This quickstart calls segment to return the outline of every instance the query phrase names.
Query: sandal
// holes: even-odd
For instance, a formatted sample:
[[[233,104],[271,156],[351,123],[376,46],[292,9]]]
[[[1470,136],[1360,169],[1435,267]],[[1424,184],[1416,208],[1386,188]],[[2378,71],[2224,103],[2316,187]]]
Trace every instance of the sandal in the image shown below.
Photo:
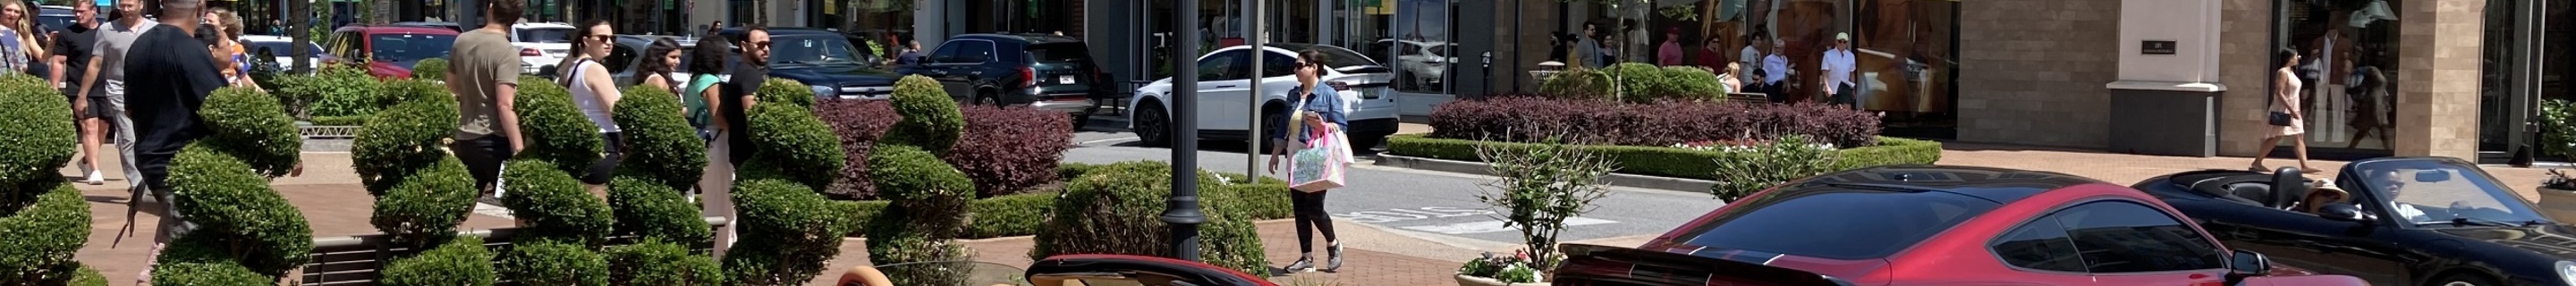
[[[2247,169],[2248,171],[2261,173],[2271,171],[2259,164],[2253,164]]]

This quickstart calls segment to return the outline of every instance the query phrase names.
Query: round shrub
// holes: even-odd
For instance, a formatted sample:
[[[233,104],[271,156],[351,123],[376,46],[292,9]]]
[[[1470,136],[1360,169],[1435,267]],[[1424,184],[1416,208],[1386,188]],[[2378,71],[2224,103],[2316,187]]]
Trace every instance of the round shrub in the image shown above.
[[[690,202],[677,190],[658,183],[654,180],[636,176],[620,175],[613,179],[608,192],[608,203],[615,219],[614,230],[617,235],[633,234],[643,238],[692,245],[706,244],[713,240],[711,228],[701,217],[702,212],[696,205]]]
[[[383,90],[380,95],[378,106],[383,107],[388,107],[414,101],[427,100],[433,98],[442,98],[449,102],[452,108],[454,96],[442,83],[415,79],[385,81],[382,86]]]
[[[821,101],[815,111],[818,117],[832,126],[834,133],[840,137],[842,151],[845,155],[844,166],[838,178],[821,193],[834,200],[873,200],[878,198],[877,190],[868,174],[867,161],[881,136],[899,119],[886,100],[845,100],[833,99]]]
[[[1540,92],[1559,99],[1571,99],[1613,101],[1618,100],[1616,91],[1617,87],[1611,76],[1597,69],[1579,68],[1571,68],[1546,78],[1540,85]]]
[[[612,228],[611,215],[606,204],[588,193],[580,182],[544,161],[523,159],[506,162],[501,179],[506,182],[500,200],[511,211],[511,215],[524,222],[520,240],[543,240],[550,239],[581,243],[585,245],[601,245]]]
[[[1605,68],[1602,72],[1616,81],[1619,87],[1616,91],[1620,100],[1635,103],[1649,103],[1670,94],[1679,89],[1675,80],[1665,74],[1662,68],[1650,64],[1640,63],[1621,63]]]
[[[1041,228],[1029,257],[1037,259],[1060,254],[1123,254],[1157,256],[1169,256],[1168,229],[1159,218],[1170,190],[1168,173],[1129,171],[1149,168],[1120,168],[1124,170],[1099,170],[1072,180],[1052,208],[1055,212]],[[1213,195],[1204,205],[1210,222],[1202,227],[1210,234],[1201,240],[1204,257],[1210,264],[1253,273],[1267,273],[1259,239],[1248,234],[1256,231],[1240,211],[1230,211],[1224,204],[1234,201],[1224,195]],[[1143,164],[1121,163],[1106,167],[1143,167]]]
[[[855,203],[827,201],[802,184],[780,179],[749,179],[735,185],[732,195],[737,208],[741,238],[727,253],[723,265],[727,277],[733,278],[735,285],[802,285],[819,273],[829,260],[838,255],[842,237],[851,232],[856,225],[849,216],[857,208]]]
[[[901,119],[884,137],[883,142],[917,146],[937,154],[945,154],[956,142],[965,127],[965,121],[955,100],[950,97],[936,80],[916,75],[904,77],[896,83],[891,99],[893,107]]]
[[[659,286],[723,286],[726,279],[715,261],[707,256],[692,255],[690,251],[679,244],[648,238],[641,242],[629,245],[610,247],[606,253],[612,285]]]
[[[514,243],[508,253],[504,254],[498,270],[501,277],[523,285],[607,285],[608,267],[605,257],[578,244],[547,240]]]
[[[514,103],[521,127],[525,149],[513,157],[542,160],[568,173],[582,173],[590,164],[599,159],[603,148],[598,128],[582,115],[566,90],[547,81],[527,81],[531,78],[523,78]]]
[[[444,58],[431,58],[420,60],[414,63],[412,69],[414,78],[425,80],[444,80],[446,75],[450,69],[449,64]]]
[[[380,273],[379,283],[390,286],[492,286],[497,280],[493,254],[485,248],[480,238],[471,236],[456,236],[437,247],[408,258],[398,259],[386,266]]]
[[[371,195],[383,196],[383,192],[397,185],[411,173],[444,159],[453,157],[445,150],[445,143],[456,130],[459,115],[452,98],[426,98],[422,100],[403,103],[378,113],[376,119],[361,126],[351,148],[351,157],[355,170]]]
[[[750,121],[750,139],[758,143],[753,162],[770,167],[791,179],[817,190],[829,187],[833,179],[837,178],[846,158],[842,151],[839,138],[833,134],[830,126],[815,117],[806,108],[793,105],[766,104],[753,106],[748,117]]]
[[[947,242],[963,233],[970,214],[965,211],[973,192],[971,181],[927,151],[909,145],[880,145],[869,160],[869,173],[890,204],[867,222],[869,260],[879,265],[913,262],[956,260],[966,255],[962,247]],[[905,273],[893,279],[914,282],[909,284],[936,284],[952,277],[914,273]]]
[[[40,281],[53,281],[72,274],[59,272],[56,266],[74,264],[75,253],[82,247],[90,233],[88,203],[84,201],[81,192],[57,179],[52,179],[48,182],[24,184],[28,187],[9,186],[8,205],[0,209],[0,237],[7,237],[10,243],[0,243],[0,284],[35,284]],[[33,196],[31,201],[16,201],[20,192],[39,195]],[[51,185],[41,189],[41,194],[35,185]]]
[[[106,278],[97,269],[86,266],[79,266],[71,279],[63,284],[73,286],[108,286]]]
[[[163,262],[153,268],[151,285],[189,286],[246,285],[275,285],[274,278],[263,275],[237,264],[214,262],[185,262],[179,263]]]
[[[333,66],[318,72],[310,82],[287,86],[298,98],[309,95],[319,100],[311,106],[310,116],[348,116],[372,114],[382,107],[382,84],[370,75],[363,66]]]
[[[887,145],[878,147],[867,162],[869,170],[884,198],[898,205],[921,205],[935,200],[937,204],[962,203],[974,191],[970,180],[962,173],[928,152],[917,147],[904,145]]]
[[[1725,99],[1728,91],[1724,89],[1720,78],[1713,72],[1702,67],[1690,66],[1670,66],[1662,68],[1662,72],[1667,80],[1672,82],[1672,94],[1664,95],[1660,98],[1679,100],[1704,101]]]
[[[472,179],[465,166],[455,158],[445,158],[425,170],[408,174],[394,187],[376,197],[371,223],[380,231],[394,236],[394,243],[404,246],[428,246],[429,240],[453,235],[456,226],[466,219],[480,193],[474,188]]]
[[[39,79],[23,76],[0,76],[0,105],[9,108],[0,108],[0,121],[10,122],[10,128],[0,128],[0,184],[11,185],[40,178],[58,176],[59,169],[72,158],[76,142],[70,105],[61,94]]]
[[[815,106],[817,100],[816,95],[809,85],[791,79],[779,78],[768,78],[755,92],[755,101],[762,103],[786,103],[808,108]]]
[[[174,205],[198,226],[188,237],[205,236],[209,239],[197,241],[182,240],[177,244],[204,243],[230,254],[235,261],[259,273],[273,276],[280,275],[304,262],[312,247],[311,229],[298,210],[269,186],[267,179],[254,173],[248,165],[232,157],[193,143],[174,156],[169,167],[169,184],[177,195]]]
[[[687,189],[696,183],[707,163],[705,141],[697,136],[695,130],[681,115],[682,105],[672,93],[658,89],[657,88],[629,88],[613,109],[612,119],[617,122],[626,138],[625,156],[618,167],[620,175],[633,175],[673,189]]]
[[[228,87],[215,90],[204,102],[198,113],[210,134],[196,142],[206,142],[249,164],[265,177],[278,177],[287,175],[296,165],[303,144],[300,132],[275,98],[249,88]]]

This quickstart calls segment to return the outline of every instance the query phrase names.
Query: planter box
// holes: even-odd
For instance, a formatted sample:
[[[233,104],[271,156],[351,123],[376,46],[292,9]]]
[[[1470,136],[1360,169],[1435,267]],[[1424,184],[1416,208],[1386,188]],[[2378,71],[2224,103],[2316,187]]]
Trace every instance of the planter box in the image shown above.
[[[1551,283],[1505,283],[1492,279],[1481,277],[1477,277],[1461,274],[1453,276],[1460,286],[1547,286]]]
[[[2544,187],[2538,187],[2537,191],[2540,197],[2537,203],[2541,213],[2551,219],[2561,221],[2576,221],[2570,219],[2576,219],[2576,190],[2561,189]]]

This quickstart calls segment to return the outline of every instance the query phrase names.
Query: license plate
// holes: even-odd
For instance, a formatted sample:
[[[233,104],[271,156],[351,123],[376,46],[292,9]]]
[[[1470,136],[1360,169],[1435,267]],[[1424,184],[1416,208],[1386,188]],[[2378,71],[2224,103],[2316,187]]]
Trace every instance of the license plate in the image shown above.
[[[1059,84],[1075,84],[1075,76],[1059,76]]]

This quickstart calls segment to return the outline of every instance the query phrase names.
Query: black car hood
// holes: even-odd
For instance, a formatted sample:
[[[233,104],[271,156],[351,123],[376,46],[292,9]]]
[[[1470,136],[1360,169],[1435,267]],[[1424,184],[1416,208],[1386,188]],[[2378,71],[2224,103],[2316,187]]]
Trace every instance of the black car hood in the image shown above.
[[[865,67],[857,65],[806,65],[802,66],[786,65],[772,66],[769,76],[796,80],[810,85],[857,86],[891,86],[898,77],[895,73]]]
[[[2576,259],[2576,229],[2565,225],[2553,223],[2520,227],[2469,227],[2433,229],[2433,232],[2474,241],[2478,241],[2525,251],[2560,259]]]

